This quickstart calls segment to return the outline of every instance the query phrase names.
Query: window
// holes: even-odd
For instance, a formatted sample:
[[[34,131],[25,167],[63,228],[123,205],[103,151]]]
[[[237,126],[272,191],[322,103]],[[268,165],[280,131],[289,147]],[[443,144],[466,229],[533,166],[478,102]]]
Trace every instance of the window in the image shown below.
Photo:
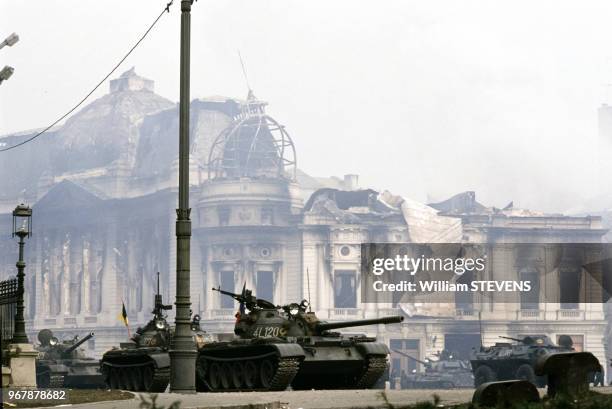
[[[218,210],[219,225],[222,226],[226,226],[229,224],[230,214],[230,208],[227,206],[220,206],[216,209]]]
[[[357,300],[356,278],[356,274],[354,270],[335,270],[334,291],[334,304],[336,308],[356,308]]]
[[[521,310],[538,310],[539,308],[540,285],[539,274],[537,271],[528,270],[526,271],[521,271],[519,275],[520,277],[520,281],[526,281],[530,282],[531,286],[531,290],[527,292],[521,292],[520,295]]]
[[[455,294],[455,308],[459,310],[466,311],[473,311],[473,293],[470,291],[456,291]],[[457,283],[467,284],[469,287],[474,279],[474,275],[473,271],[467,271],[456,280]]]
[[[273,302],[274,285],[273,280],[273,271],[257,271],[256,296],[257,298],[262,299]]]
[[[235,292],[234,271],[220,271],[220,277],[219,282],[221,289],[227,291],[231,292]],[[234,299],[228,296],[220,295],[220,307],[229,309],[234,308]]]
[[[569,270],[560,270],[559,274],[560,296],[560,303],[561,309],[577,309],[579,304],[580,286],[580,271],[577,269],[571,269]]]
[[[273,212],[272,208],[267,207],[263,207],[261,211],[261,224],[264,225],[269,225],[273,224]]]

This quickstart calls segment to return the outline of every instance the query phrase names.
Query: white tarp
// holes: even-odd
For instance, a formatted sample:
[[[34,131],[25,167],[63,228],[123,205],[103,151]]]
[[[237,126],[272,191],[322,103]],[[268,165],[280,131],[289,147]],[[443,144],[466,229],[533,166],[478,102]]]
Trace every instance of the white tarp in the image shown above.
[[[390,207],[401,210],[405,221],[409,229],[410,241],[416,243],[461,243],[463,234],[461,218],[458,218],[438,215],[437,210],[422,203],[412,200],[393,195],[389,191],[385,191],[379,194],[378,200]]]

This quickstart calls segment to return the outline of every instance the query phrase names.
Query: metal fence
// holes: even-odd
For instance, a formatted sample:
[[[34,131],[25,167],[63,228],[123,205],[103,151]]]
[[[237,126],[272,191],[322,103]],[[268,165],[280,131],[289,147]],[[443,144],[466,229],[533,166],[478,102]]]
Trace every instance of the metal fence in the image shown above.
[[[0,352],[2,352],[2,362],[5,356],[4,351],[13,336],[14,330],[14,322],[16,310],[17,296],[18,286],[16,277],[5,281],[0,281]]]

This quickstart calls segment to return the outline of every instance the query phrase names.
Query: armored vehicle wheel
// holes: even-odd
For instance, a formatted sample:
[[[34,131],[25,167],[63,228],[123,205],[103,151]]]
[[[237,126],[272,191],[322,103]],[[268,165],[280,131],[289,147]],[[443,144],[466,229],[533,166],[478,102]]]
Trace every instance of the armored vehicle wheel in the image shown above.
[[[486,365],[482,365],[477,368],[474,373],[474,379],[475,387],[477,387],[484,383],[489,382],[495,381],[497,377],[494,371],[490,367]]]
[[[515,378],[517,379],[529,381],[530,383],[537,384],[537,380],[533,369],[531,365],[527,364],[521,364],[515,373]]]
[[[142,380],[143,387],[145,391],[151,391],[153,384],[154,371],[151,365],[147,365],[143,367],[141,372]]]
[[[210,387],[214,390],[219,389],[221,385],[221,365],[216,362],[212,362],[208,368],[208,380]]]
[[[258,373],[256,364],[252,361],[247,361],[244,365],[244,383],[247,388],[251,389],[256,386],[257,378]]]
[[[266,359],[261,362],[260,369],[260,382],[262,387],[267,389],[271,387],[272,381],[274,377],[276,370],[274,363],[270,359]]]
[[[243,386],[244,382],[243,383],[244,377],[244,365],[240,362],[236,362],[232,364],[232,384],[233,388],[239,389]]]

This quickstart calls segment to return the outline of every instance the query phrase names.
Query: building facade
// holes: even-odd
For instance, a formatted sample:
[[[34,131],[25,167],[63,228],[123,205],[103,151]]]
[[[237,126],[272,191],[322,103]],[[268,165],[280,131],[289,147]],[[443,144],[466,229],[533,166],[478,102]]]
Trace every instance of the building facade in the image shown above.
[[[279,305],[309,299],[319,318],[332,321],[369,318],[398,314],[407,316],[403,324],[346,329],[348,333],[367,333],[398,349],[423,360],[448,347],[466,359],[472,348],[493,343],[501,336],[548,335],[554,340],[561,334],[571,335],[577,348],[593,352],[602,362],[609,361],[606,314],[602,303],[553,304],[539,297],[508,303],[484,303],[477,299],[458,298],[450,305],[415,312],[397,304],[361,303],[361,243],[412,243],[417,236],[404,212],[382,201],[380,192],[359,188],[355,174],[340,178],[313,178],[298,170],[295,145],[284,127],[265,113],[265,104],[250,93],[245,101],[217,97],[192,101],[190,176],[193,227],[191,265],[192,311],[201,315],[204,329],[221,337],[232,337],[236,306],[232,300],[211,290],[217,288],[237,292],[245,285],[257,295]],[[3,173],[17,178],[4,178],[4,196],[0,198],[1,210],[0,274],[13,275],[16,246],[10,239],[10,211],[18,201],[26,200],[34,207],[34,235],[27,243],[27,318],[32,340],[39,329],[50,328],[61,338],[96,331],[88,346],[96,356],[127,338],[127,331],[117,316],[125,303],[131,327],[147,322],[153,303],[156,271],[160,271],[164,302],[173,302],[176,258],[174,227],[176,202],[178,117],[176,106],[154,94],[153,81],[140,78],[131,70],[111,83],[111,93],[92,103],[39,143],[26,145],[33,165],[22,171],[17,164],[0,164]],[[600,218],[540,214],[508,206],[502,210],[479,205],[472,191],[429,206],[434,213],[460,222],[463,243],[599,243],[605,232]],[[517,277],[532,272],[513,261],[518,256],[510,250],[494,268],[515,273]],[[392,364],[396,371],[418,369],[415,363],[393,353]],[[6,136],[3,141],[9,145],[27,137],[27,133]],[[593,283],[584,281],[579,288],[591,288]],[[532,268],[538,268],[536,254]]]

